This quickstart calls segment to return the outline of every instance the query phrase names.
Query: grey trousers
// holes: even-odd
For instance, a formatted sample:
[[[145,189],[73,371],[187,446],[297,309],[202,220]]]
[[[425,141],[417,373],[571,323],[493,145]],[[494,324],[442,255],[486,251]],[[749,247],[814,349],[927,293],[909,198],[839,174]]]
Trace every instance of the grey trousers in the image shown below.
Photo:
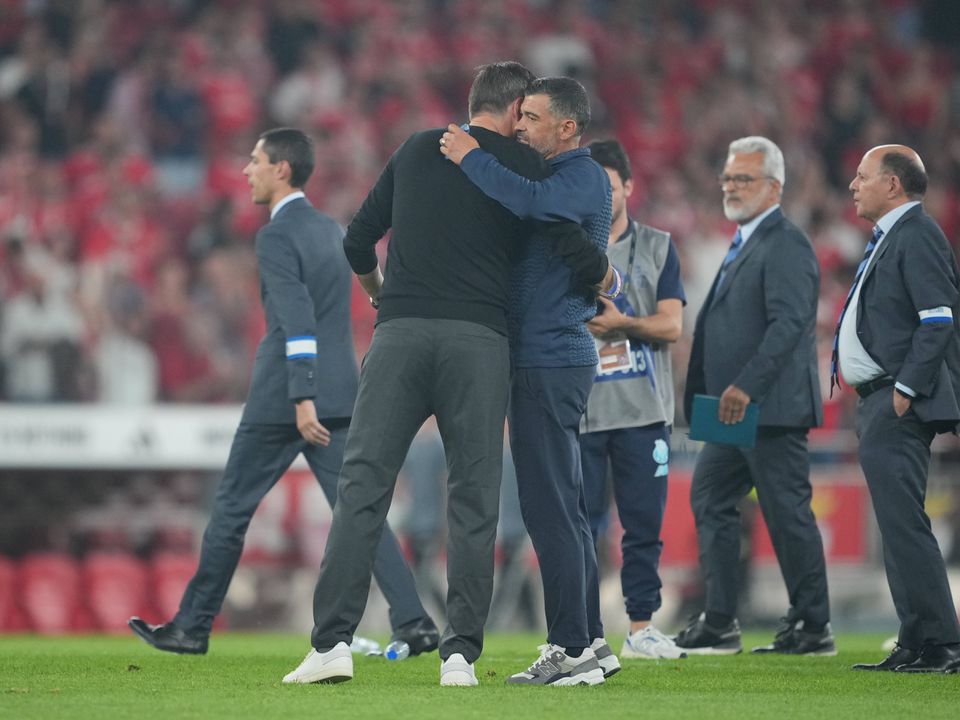
[[[381,535],[399,471],[415,434],[431,413],[436,417],[448,464],[447,625],[440,640],[440,655],[443,659],[460,652],[469,663],[475,661],[482,651],[483,631],[491,600],[503,448],[503,432],[509,385],[509,350],[506,337],[480,324],[454,320],[400,318],[379,323],[361,371],[358,397],[347,441],[333,518],[314,598],[314,627],[311,639],[313,647],[323,652],[340,642],[350,642],[367,603],[374,552]]]
[[[875,392],[859,401],[857,412],[857,433],[860,441],[859,458],[871,496],[883,543],[884,564],[891,593],[900,623],[899,644],[918,651],[924,644],[944,644],[960,642],[960,630],[942,555],[925,510],[925,500],[933,430],[920,421],[912,409],[899,418],[893,409],[892,388]]]
[[[699,540],[700,562],[706,585],[706,611],[735,617],[739,579],[740,531],[739,502],[754,486],[787,589],[790,606],[786,618],[791,622],[802,620],[808,625],[821,626],[829,621],[828,589],[822,540],[811,508],[812,490],[809,477],[809,458],[807,450],[807,429],[760,427],[755,447],[750,449],[707,443],[697,459],[691,487],[691,501]]]
[[[186,588],[173,624],[191,634],[208,635],[219,611],[240,558],[248,525],[261,500],[287,470],[297,456],[302,452],[331,505],[335,504],[337,475],[341,466],[347,433],[347,428],[332,430],[330,446],[313,446],[304,440],[295,425],[266,425],[245,423],[240,425],[235,435],[225,471],[215,497],[211,517],[204,533],[198,569]],[[378,582],[389,604],[391,624],[394,628],[427,616],[416,591],[415,582],[392,531],[384,532],[376,551],[375,572]]]

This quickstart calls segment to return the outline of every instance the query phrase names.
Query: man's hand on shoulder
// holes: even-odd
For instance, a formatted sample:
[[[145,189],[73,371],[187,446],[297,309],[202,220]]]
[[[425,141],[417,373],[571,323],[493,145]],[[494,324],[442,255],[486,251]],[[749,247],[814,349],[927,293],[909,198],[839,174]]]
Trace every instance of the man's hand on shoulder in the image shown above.
[[[450,124],[440,140],[440,152],[450,160],[459,165],[464,157],[470,152],[478,148],[479,145],[475,138],[455,124]]]
[[[718,419],[725,424],[736,424],[742,421],[745,415],[746,409],[750,401],[750,397],[746,392],[731,384],[723,393],[720,398],[718,412]]]
[[[314,445],[329,446],[331,437],[329,430],[322,425],[317,418],[316,409],[312,398],[307,398],[296,402],[296,421],[298,430],[306,441]]]

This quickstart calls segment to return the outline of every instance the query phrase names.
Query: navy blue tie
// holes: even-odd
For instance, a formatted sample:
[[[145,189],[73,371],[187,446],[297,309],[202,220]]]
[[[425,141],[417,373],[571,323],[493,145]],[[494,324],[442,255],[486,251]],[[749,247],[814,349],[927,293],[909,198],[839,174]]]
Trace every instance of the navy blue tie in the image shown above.
[[[883,230],[876,226],[873,229],[873,239],[866,246],[863,257],[857,269],[854,280],[846,298],[844,305],[836,325],[831,360],[831,370],[830,397],[832,397],[834,387],[840,388],[839,370],[838,366],[839,354],[838,350],[840,329],[846,312],[860,280],[868,264],[873,251],[883,234]]]
[[[742,247],[743,239],[739,227],[734,236],[729,249],[721,265],[720,273],[715,292],[719,289],[725,278],[726,273],[729,266],[737,257]]]

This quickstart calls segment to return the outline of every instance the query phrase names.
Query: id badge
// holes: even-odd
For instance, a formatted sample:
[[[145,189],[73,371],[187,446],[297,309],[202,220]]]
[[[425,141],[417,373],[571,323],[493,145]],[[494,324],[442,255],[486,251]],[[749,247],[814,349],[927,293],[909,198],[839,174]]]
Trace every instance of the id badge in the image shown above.
[[[599,357],[598,374],[602,376],[637,370],[635,357],[629,339],[598,343],[598,351]]]

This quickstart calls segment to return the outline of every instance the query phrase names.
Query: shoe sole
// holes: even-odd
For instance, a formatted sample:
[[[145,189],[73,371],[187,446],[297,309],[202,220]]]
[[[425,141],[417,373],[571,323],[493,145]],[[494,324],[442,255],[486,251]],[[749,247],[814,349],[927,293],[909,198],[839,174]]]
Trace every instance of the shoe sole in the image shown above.
[[[462,687],[471,686],[478,686],[478,681],[475,677],[463,671],[450,671],[442,676],[440,680],[440,686],[447,686]]]
[[[307,684],[320,683],[335,684],[351,680],[353,676],[352,662],[346,663],[340,660],[331,663],[320,670],[291,679],[284,678],[282,682],[285,684]],[[352,658],[345,658],[349,661]]]
[[[838,652],[835,648],[831,650],[815,651],[801,654],[802,656],[811,657],[833,657],[837,656]]]
[[[893,672],[903,674],[960,674],[960,667],[950,667],[946,669],[930,668],[912,668],[907,665],[900,665],[893,669]]]
[[[686,659],[688,651],[683,651],[677,657],[660,656],[656,656],[630,651],[621,651],[619,657],[623,659],[632,659],[651,660],[655,661],[662,660],[671,660]]]
[[[780,652],[763,648],[755,648],[751,650],[751,654],[764,655],[774,655],[800,657],[835,657],[838,653],[836,649],[798,653]]]
[[[598,663],[603,673],[604,678],[608,678],[614,675],[621,670],[621,666],[617,660],[616,655],[610,654],[603,660],[598,659]]]
[[[698,648],[682,647],[682,651],[689,655],[733,655],[742,653],[742,647],[732,648],[722,648],[712,647]]]
[[[588,686],[595,686],[605,683],[605,676],[602,669],[596,668],[585,672],[561,679],[549,684],[553,686],[577,686],[581,685]]]

